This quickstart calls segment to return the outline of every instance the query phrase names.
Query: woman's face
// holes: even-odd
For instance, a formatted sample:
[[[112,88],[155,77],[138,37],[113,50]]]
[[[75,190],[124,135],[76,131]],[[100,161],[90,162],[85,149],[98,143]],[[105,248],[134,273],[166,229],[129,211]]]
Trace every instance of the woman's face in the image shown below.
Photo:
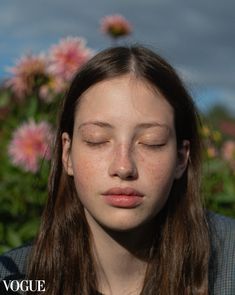
[[[62,137],[63,147],[63,163],[68,174],[73,176],[78,195],[84,207],[88,223],[95,223],[107,228],[118,231],[131,230],[145,224],[156,216],[166,202],[174,180],[181,177],[187,164],[188,154],[188,142],[184,142],[182,149],[177,151],[173,109],[164,97],[147,83],[130,75],[120,77],[100,82],[91,87],[82,95],[80,103],[76,112],[72,143],[67,133],[63,133]]]

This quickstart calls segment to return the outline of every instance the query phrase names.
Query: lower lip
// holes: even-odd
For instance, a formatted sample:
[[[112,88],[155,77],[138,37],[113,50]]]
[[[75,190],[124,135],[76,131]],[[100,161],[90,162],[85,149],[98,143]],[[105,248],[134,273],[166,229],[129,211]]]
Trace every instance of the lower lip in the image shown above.
[[[134,208],[141,204],[143,201],[143,197],[135,195],[104,195],[105,202],[110,205],[115,207],[124,208]]]

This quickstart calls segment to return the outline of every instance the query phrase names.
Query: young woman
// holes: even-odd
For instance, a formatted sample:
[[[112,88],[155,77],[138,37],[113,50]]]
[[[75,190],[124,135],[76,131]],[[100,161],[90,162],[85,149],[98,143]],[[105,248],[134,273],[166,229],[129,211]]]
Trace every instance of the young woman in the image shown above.
[[[139,46],[111,48],[97,54],[81,69],[74,79],[63,104],[58,124],[58,128],[49,186],[49,195],[38,236],[33,246],[15,250],[1,259],[6,269],[6,259],[12,259],[17,267],[19,273],[26,273],[26,278],[32,280],[45,280],[46,290],[43,294],[54,295],[89,295],[93,294],[116,295],[171,295],[208,295],[235,294],[234,237],[235,230],[234,221],[205,212],[201,201],[200,188],[201,158],[201,143],[198,130],[199,119],[193,102],[173,68],[166,61],[150,50]],[[8,266],[7,274],[12,276]]]

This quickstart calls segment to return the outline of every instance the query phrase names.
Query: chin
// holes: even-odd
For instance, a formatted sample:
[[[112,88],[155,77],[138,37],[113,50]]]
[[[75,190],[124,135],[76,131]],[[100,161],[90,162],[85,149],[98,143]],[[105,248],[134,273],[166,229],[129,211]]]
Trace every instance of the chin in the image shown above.
[[[123,218],[112,218],[111,222],[104,222],[102,226],[108,230],[109,230],[117,232],[125,232],[132,231],[138,229],[139,229],[147,223],[147,219],[133,218],[127,218],[121,217]]]

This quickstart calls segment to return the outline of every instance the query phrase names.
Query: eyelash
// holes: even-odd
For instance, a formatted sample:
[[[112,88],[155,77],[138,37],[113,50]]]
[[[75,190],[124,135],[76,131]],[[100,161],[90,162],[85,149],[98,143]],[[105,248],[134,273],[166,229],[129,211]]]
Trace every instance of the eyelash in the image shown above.
[[[163,147],[164,145],[165,147],[165,143],[163,144],[154,144],[152,145],[150,144],[138,143],[144,146],[146,148],[155,150],[153,149],[159,149]],[[108,141],[100,142],[95,142],[85,141],[86,144],[91,147],[100,147],[107,143],[108,143]]]
[[[109,141],[99,142],[95,142],[85,141],[85,143],[89,146],[96,147],[101,146],[108,142]]]
[[[147,148],[152,149],[159,149],[163,147],[164,145],[165,147],[165,143],[163,144],[151,144],[153,145],[149,144],[139,143],[142,145]]]

